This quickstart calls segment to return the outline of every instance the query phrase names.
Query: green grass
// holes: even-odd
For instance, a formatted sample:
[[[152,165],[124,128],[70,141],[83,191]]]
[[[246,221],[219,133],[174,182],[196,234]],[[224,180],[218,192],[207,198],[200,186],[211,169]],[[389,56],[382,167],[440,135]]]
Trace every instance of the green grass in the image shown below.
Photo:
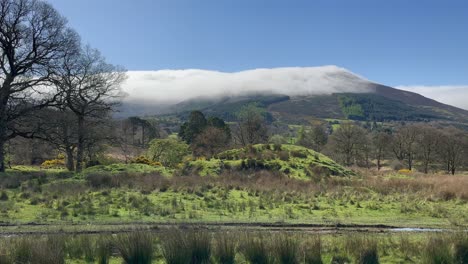
[[[112,174],[117,173],[147,173],[156,172],[160,173],[164,175],[171,175],[173,171],[169,169],[162,166],[152,166],[145,164],[135,164],[137,163],[128,164],[116,163],[118,164],[104,165],[99,165],[87,168],[83,172],[84,175],[94,173],[108,173]]]

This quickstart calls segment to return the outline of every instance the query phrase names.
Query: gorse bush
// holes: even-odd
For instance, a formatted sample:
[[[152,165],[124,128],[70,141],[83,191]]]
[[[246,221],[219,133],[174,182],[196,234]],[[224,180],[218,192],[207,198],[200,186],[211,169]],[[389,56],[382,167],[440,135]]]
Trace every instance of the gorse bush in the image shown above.
[[[137,232],[125,233],[117,235],[114,239],[114,244],[123,259],[125,264],[149,264],[152,262],[154,254],[153,235],[150,233],[142,231],[135,231]]]

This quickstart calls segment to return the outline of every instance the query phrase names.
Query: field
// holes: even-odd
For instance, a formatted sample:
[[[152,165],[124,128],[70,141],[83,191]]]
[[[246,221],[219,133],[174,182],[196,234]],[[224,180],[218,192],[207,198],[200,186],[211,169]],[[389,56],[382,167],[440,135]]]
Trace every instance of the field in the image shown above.
[[[182,168],[190,167],[189,174],[168,176],[166,170],[141,164],[121,164],[91,168],[79,174],[53,170],[35,170],[10,171],[1,177],[0,201],[1,205],[0,220],[4,225],[63,224],[115,224],[177,222],[302,223],[332,226],[341,225],[385,225],[399,227],[428,227],[435,228],[466,227],[468,222],[468,177],[464,175],[428,175],[404,172],[389,172],[359,171],[356,175],[329,176],[318,178],[304,176],[298,165],[291,169],[291,177],[274,171],[249,169],[243,170],[222,170],[213,176],[194,174],[213,169],[212,163],[218,164],[219,160],[194,161]],[[200,168],[193,171],[194,164]]]
[[[245,149],[235,149],[221,153],[210,159],[190,159],[175,168],[142,164],[116,164],[93,166],[80,173],[73,173],[60,169],[42,169],[37,167],[15,166],[0,177],[0,254],[0,263],[29,263],[27,259],[17,260],[18,256],[35,259],[37,263],[123,263],[179,263],[462,263],[466,263],[468,215],[468,175],[425,174],[408,171],[379,171],[343,167],[322,154],[297,146],[258,145]],[[138,259],[128,259],[135,247],[139,248]]]

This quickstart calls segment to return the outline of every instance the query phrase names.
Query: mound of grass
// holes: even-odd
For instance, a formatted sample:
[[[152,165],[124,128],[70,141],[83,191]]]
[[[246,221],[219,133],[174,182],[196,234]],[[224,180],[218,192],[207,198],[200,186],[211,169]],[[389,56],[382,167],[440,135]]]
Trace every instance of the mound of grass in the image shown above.
[[[279,171],[293,178],[308,179],[319,179],[325,176],[353,176],[353,172],[345,168],[326,156],[312,150],[300,146],[290,145],[259,144],[244,148],[229,150],[218,154],[215,158],[208,160],[198,160],[187,163],[185,167],[185,173],[195,173],[202,176],[209,175],[217,175],[223,170],[258,170]]]

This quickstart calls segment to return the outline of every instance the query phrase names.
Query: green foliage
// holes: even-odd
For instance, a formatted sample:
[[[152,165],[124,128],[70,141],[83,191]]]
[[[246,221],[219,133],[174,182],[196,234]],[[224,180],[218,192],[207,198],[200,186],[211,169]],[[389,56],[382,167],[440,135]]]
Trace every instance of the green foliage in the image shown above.
[[[276,134],[272,136],[271,136],[269,140],[269,143],[273,144],[278,145],[286,144],[287,143],[286,139],[283,136]]]
[[[364,112],[360,104],[358,104],[352,99],[354,98],[343,95],[342,95],[337,98],[339,98],[339,102],[344,115],[348,118],[351,119],[359,119],[357,120],[363,119],[364,115]]]
[[[447,118],[446,114],[442,114],[435,111],[430,108],[413,106],[400,101],[390,99],[386,97],[374,94],[350,94],[346,93],[337,95],[341,109],[347,118],[355,120],[365,120],[381,122],[384,121],[401,121],[405,120],[420,121],[439,119],[445,120]]]
[[[173,168],[177,165],[182,162],[183,158],[189,154],[189,146],[183,142],[172,138],[165,139],[155,139],[150,142],[149,147],[147,154],[148,158],[154,161],[160,162],[162,164],[167,167]]]
[[[196,137],[198,135],[205,129],[208,124],[206,119],[204,115],[201,111],[192,111],[189,117],[189,120],[182,125],[179,132],[179,137],[183,140],[189,144],[193,143],[192,142]]]

